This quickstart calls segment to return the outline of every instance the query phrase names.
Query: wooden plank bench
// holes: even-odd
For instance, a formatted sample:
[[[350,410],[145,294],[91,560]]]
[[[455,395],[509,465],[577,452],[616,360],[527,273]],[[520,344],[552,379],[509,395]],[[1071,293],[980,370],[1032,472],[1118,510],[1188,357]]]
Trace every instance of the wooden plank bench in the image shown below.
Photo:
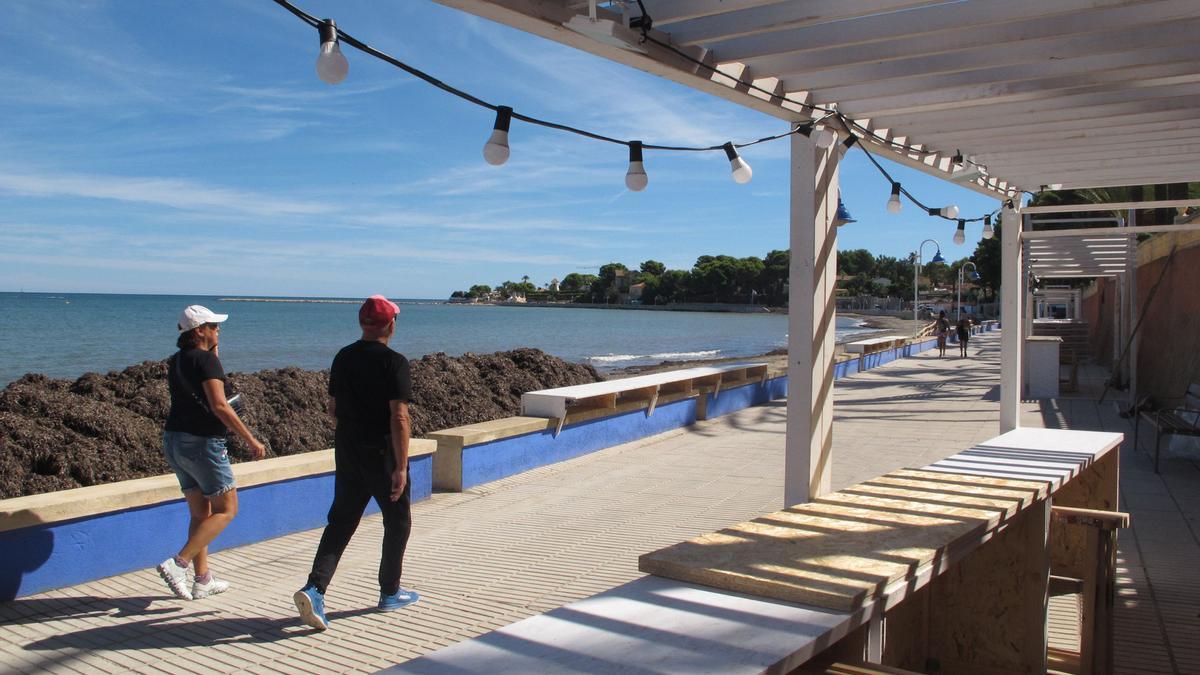
[[[893,335],[879,337],[866,339],[848,343],[845,345],[846,353],[852,353],[869,354],[888,349],[898,346],[897,343],[903,341],[904,337]]]
[[[652,414],[659,397],[665,394],[690,394],[705,390],[718,395],[721,389],[752,382],[762,382],[767,378],[768,366],[764,363],[738,363],[689,368],[579,385],[529,392],[521,396],[521,416],[550,418],[557,420],[556,434],[560,432],[568,414],[587,410],[612,409],[621,403],[632,401],[649,401],[647,415]]]
[[[776,513],[720,531],[741,533],[698,556],[682,558],[704,582],[653,574],[393,667],[388,673],[527,673],[692,672],[737,673],[790,672],[817,659],[851,673],[920,671],[936,660],[942,672],[1045,672],[1045,598],[1049,583],[1047,528],[1051,500],[1082,508],[1114,507],[1120,434],[1019,428],[921,469],[902,470]],[[736,567],[737,586],[709,583],[716,576],[732,577]],[[774,591],[785,586],[805,592],[782,597]],[[662,555],[669,548],[642,556],[641,565]],[[755,574],[762,584],[741,583]]]
[[[1156,435],[1154,455],[1154,472],[1159,473],[1159,464],[1161,440],[1164,435],[1176,435],[1200,437],[1200,383],[1191,383],[1183,396],[1167,398],[1163,401],[1181,401],[1178,407],[1140,411],[1135,423],[1135,439],[1139,438],[1140,420],[1144,417],[1156,426]],[[1157,402],[1149,398],[1146,402],[1153,404]]]

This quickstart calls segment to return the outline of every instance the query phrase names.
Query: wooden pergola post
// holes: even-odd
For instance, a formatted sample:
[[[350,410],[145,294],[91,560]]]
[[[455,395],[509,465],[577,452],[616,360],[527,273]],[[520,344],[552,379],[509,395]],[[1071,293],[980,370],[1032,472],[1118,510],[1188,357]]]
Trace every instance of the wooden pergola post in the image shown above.
[[[1023,359],[1024,325],[1022,303],[1024,299],[1023,258],[1021,241],[1022,219],[1017,209],[1004,206],[1001,214],[1002,230],[1001,237],[1002,269],[1001,286],[1002,290],[1001,319],[1002,326],[1001,345],[1002,351],[1000,423],[998,432],[1003,433],[1019,428],[1020,405],[1023,382]]]
[[[838,165],[842,146],[836,143],[831,150],[818,150],[808,137],[793,133],[791,137],[791,171],[788,375],[787,422],[785,461],[785,507],[804,502],[830,491],[833,429],[833,374],[835,337],[836,227],[834,220],[838,199]]]

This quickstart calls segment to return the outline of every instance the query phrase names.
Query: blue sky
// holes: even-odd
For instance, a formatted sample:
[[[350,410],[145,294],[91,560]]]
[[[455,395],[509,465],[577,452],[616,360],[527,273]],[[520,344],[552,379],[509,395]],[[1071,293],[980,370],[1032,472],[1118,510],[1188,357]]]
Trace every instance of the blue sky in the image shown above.
[[[646,153],[649,188],[633,194],[623,186],[626,149],[513,121],[510,162],[493,168],[480,155],[495,116],[347,47],[351,73],[343,84],[330,87],[316,77],[317,32],[268,1],[151,2],[138,0],[21,0],[5,4],[5,56],[0,66],[0,290],[81,292],[360,296],[381,291],[393,297],[444,297],[456,289],[528,276],[538,284],[615,260],[633,266],[650,257],[685,270],[703,254],[763,255],[788,243],[788,142],[778,141],[744,150],[755,176],[747,186],[733,183],[723,153]],[[392,2],[300,0],[299,6],[368,43],[487,101],[612,136],[663,144],[704,145],[746,141],[787,130],[783,122],[632,69],[423,0]],[[841,194],[858,223],[840,229],[838,246],[903,257],[927,236],[938,239],[948,260],[970,255],[980,234],[976,223],[963,246],[952,245],[953,223],[925,215],[908,203],[899,216],[884,211],[889,185],[857,150],[842,163]],[[968,218],[993,210],[998,202],[918,172],[887,165],[908,188],[929,204],[957,203]]]

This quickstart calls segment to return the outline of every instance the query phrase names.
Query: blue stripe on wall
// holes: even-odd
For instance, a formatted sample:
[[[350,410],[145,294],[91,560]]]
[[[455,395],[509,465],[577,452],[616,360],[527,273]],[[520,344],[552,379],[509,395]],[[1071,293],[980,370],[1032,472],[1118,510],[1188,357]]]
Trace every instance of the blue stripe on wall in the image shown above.
[[[85,518],[0,532],[0,601],[154,566],[178,551],[184,542],[189,520],[187,507],[182,499]],[[239,514],[209,548],[213,552],[323,526],[333,493],[333,473],[329,473],[244,488],[238,490]],[[416,502],[431,497],[432,454],[410,460],[411,499]],[[314,552],[298,552],[299,564],[308,565],[306,558]],[[375,513],[379,509],[372,500],[365,513]]]
[[[556,438],[550,430],[506,438],[464,448],[462,452],[462,485],[463,489],[511,476],[524,471],[573,458],[599,450],[692,424],[696,421],[696,399],[688,399],[657,406],[653,414],[647,417],[645,409],[566,426]]]

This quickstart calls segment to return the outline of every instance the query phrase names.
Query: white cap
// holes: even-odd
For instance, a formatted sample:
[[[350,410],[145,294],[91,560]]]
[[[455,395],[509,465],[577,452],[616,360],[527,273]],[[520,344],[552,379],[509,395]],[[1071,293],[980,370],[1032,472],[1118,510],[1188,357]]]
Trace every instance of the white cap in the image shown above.
[[[205,307],[200,305],[191,305],[184,309],[180,316],[178,323],[179,332],[185,332],[208,323],[220,323],[225,321],[229,318],[227,314],[217,314]]]

